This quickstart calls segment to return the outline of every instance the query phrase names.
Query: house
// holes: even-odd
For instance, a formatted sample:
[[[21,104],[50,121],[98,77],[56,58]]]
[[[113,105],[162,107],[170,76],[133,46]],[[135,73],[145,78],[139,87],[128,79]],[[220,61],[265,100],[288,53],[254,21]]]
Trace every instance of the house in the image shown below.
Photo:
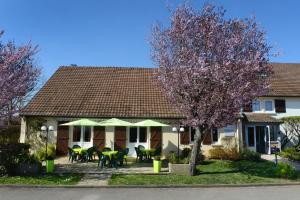
[[[28,124],[31,120],[38,119],[43,123],[54,126],[54,131],[50,133],[50,142],[56,144],[58,154],[67,154],[67,148],[77,144],[83,147],[89,147],[95,144],[101,148],[105,146],[114,149],[129,148],[129,155],[135,156],[134,146],[143,145],[147,148],[161,148],[164,155],[170,151],[176,151],[179,137],[180,149],[191,147],[196,129],[185,127],[185,131],[178,137],[177,133],[172,131],[172,127],[179,125],[184,116],[175,109],[161,91],[155,79],[155,68],[109,67],[87,67],[65,66],[58,69],[39,92],[33,98],[21,113],[22,119],[20,142],[38,143],[40,132],[36,130],[32,130]],[[252,105],[245,108],[243,112],[237,117],[234,124],[208,132],[203,144],[204,152],[215,146],[225,145],[226,139],[234,140],[240,149],[247,148],[263,153],[270,153],[270,148],[280,135],[280,118],[284,116],[300,115],[300,64],[273,63],[275,73],[272,79],[271,92],[266,96],[254,100]],[[87,118],[98,121],[114,117],[131,122],[137,122],[146,119],[150,119],[169,124],[169,127],[75,127],[60,126],[60,124],[83,118]]]

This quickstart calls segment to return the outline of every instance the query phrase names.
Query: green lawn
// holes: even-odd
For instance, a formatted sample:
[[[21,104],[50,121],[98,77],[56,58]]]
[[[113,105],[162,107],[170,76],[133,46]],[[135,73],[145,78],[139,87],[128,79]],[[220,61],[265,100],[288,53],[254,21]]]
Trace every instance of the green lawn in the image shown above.
[[[80,178],[81,180],[82,175],[78,174],[45,174],[47,175],[31,176],[14,176],[4,177],[0,177],[0,184],[17,184],[36,185],[74,185],[79,182]]]
[[[169,185],[192,184],[250,184],[273,183],[289,183],[297,181],[300,181],[300,179],[292,180],[277,178],[274,175],[273,171],[275,164],[271,162],[265,161],[260,162],[242,161],[226,161],[215,160],[211,161],[207,161],[198,167],[199,175],[191,177],[190,176],[182,175],[169,174],[163,175],[113,175],[109,182],[110,185]]]

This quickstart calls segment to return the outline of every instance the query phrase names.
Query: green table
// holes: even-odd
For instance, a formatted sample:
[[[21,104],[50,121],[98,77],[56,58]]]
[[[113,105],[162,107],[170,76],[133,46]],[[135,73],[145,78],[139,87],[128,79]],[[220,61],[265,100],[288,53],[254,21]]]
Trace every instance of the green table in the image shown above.
[[[74,148],[73,150],[74,152],[79,154],[80,155],[85,152],[87,152],[87,149],[81,148]]]
[[[110,160],[113,158],[111,157],[115,155],[119,152],[117,151],[106,151],[102,152],[103,155],[108,156]]]

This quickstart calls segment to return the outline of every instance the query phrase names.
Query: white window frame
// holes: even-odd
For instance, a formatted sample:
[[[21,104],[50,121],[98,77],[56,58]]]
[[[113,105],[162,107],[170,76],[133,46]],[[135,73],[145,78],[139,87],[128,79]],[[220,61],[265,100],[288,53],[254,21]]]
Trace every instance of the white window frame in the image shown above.
[[[252,112],[261,112],[261,101],[257,99],[253,101],[252,104]],[[257,102],[259,106],[259,109],[257,110],[254,109],[255,102]]]
[[[275,108],[274,110],[274,104],[273,100],[264,100],[264,111],[267,112],[274,112]],[[266,108],[266,104],[267,102],[271,102],[271,107],[272,109],[271,110],[267,110]]]
[[[235,137],[236,131],[236,127],[233,123],[232,125],[228,125],[225,127],[223,127],[224,133],[224,137]],[[232,132],[228,132],[225,130],[230,128],[229,127],[232,128]],[[230,133],[232,134],[229,134]]]

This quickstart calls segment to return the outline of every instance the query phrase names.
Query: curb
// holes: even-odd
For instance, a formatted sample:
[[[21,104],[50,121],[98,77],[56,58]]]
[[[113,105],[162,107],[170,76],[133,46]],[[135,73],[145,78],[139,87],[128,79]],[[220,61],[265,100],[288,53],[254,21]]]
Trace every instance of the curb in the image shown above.
[[[148,188],[166,188],[164,189],[171,188],[234,188],[255,187],[263,187],[284,186],[300,186],[300,183],[284,183],[286,184],[279,183],[276,183],[272,184],[225,184],[205,185],[114,185],[104,185],[100,186],[94,185],[89,186],[75,185],[32,185],[12,184],[4,184],[0,185],[0,188],[52,188],[68,188],[73,189],[71,188],[91,189],[95,188],[112,189],[133,188],[137,189]]]

